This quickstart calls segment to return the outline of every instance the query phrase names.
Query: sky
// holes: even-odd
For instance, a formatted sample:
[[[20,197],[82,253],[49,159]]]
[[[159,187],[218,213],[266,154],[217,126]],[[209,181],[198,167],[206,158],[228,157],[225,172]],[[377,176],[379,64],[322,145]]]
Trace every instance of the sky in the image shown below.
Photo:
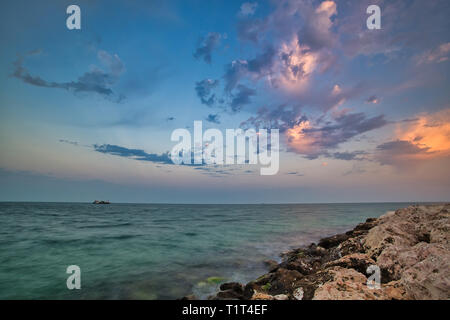
[[[115,202],[171,203],[270,203],[450,201],[450,2],[446,0],[366,0],[196,1],[31,1],[17,0],[3,3],[0,19],[0,201],[60,201],[89,202],[97,199]],[[258,165],[174,165],[167,154],[177,142],[170,141],[172,132],[180,127],[191,131],[196,120],[202,120],[204,129],[278,129],[280,133],[280,165],[277,175],[262,176]],[[74,3],[81,8],[81,30],[68,30],[66,8]],[[366,8],[373,3],[381,8],[381,29],[368,30]]]

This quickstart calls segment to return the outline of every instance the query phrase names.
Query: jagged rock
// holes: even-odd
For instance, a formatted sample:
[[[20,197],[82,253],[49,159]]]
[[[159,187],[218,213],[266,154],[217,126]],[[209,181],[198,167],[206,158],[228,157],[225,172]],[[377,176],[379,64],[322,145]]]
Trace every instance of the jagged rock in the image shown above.
[[[295,289],[295,284],[302,278],[302,274],[295,270],[290,270],[282,268],[278,268],[275,272],[267,274],[267,277],[263,277],[259,279],[255,282],[254,290],[262,292],[266,292],[272,295],[293,293],[291,292]]]
[[[225,300],[233,300],[240,299],[238,300],[244,299],[244,288],[242,284],[235,282],[231,282],[229,283],[225,283],[220,286],[220,292],[216,294],[216,299]]]
[[[414,299],[450,299],[450,247],[449,243],[450,233],[450,222],[449,205],[445,206],[414,206],[392,212],[380,217],[378,225],[369,231],[365,240],[365,248],[370,255],[376,258],[376,262],[382,272],[382,282],[389,282],[395,280],[400,280],[408,295]]]
[[[263,263],[268,267],[269,271],[271,271],[275,270],[278,266],[278,262],[274,260],[265,260]]]
[[[362,274],[353,269],[348,269],[340,267],[334,267],[328,271],[333,277],[331,281],[329,281],[317,289],[314,294],[313,300],[367,300],[390,299],[382,289],[370,289],[367,285],[367,278]]]
[[[344,234],[340,234],[325,238],[324,238],[319,241],[319,246],[320,246],[326,249],[330,249],[330,248],[338,246],[341,243],[346,240],[350,237],[350,235]]]
[[[220,285],[220,290],[232,290],[241,293],[243,293],[243,286],[241,283],[235,282],[231,282],[227,283],[224,283]]]
[[[339,300],[356,299],[393,299],[397,300],[414,299],[450,299],[450,204],[445,205],[413,206],[388,213],[377,219],[368,219],[350,231],[320,240],[318,245],[312,244],[305,248],[299,248],[282,254],[283,262],[279,264],[270,261],[270,272],[243,286],[237,283],[223,284],[216,299],[251,299],[255,300],[294,299],[308,300],[313,299],[335,299]],[[377,289],[370,288],[367,284],[366,272],[369,265],[377,265],[381,271],[381,286]]]
[[[407,293],[404,287],[400,282],[401,281],[392,281],[383,286],[386,294],[390,299],[397,300],[409,300],[410,298]]]
[[[254,292],[250,300],[275,300],[273,296],[271,295],[259,292]]]
[[[355,253],[343,257],[337,260],[332,261],[325,264],[323,268],[327,268],[337,266],[349,269],[354,269],[360,273],[365,274],[367,269],[370,265],[374,265],[377,263],[365,254],[359,253]]]
[[[217,293],[216,298],[218,300],[241,300],[243,299],[243,295],[238,293],[233,290],[224,290],[226,291],[221,291]]]
[[[337,249],[341,255],[342,256],[344,256],[355,253],[363,253],[364,251],[363,243],[364,237],[362,236],[358,236],[356,237],[350,238],[344,241],[338,245]]]

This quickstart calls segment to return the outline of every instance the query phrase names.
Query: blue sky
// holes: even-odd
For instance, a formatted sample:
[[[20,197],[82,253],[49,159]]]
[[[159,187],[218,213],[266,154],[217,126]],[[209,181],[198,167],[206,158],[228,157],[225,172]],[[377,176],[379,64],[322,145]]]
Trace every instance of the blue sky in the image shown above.
[[[0,200],[67,201],[88,201],[105,198],[115,202],[175,202],[208,203],[414,201],[449,201],[450,111],[449,93],[450,45],[450,4],[446,1],[397,0],[393,1],[342,1],[284,0],[280,1],[80,1],[8,1],[0,13],[0,86]],[[169,138],[175,128],[192,128],[194,120],[203,120],[205,128],[275,128],[281,131],[280,171],[276,176],[260,176],[258,167],[246,165],[189,167],[172,165],[165,154],[175,145]],[[382,30],[367,30],[365,9],[371,4],[379,4],[382,14]],[[66,25],[66,7],[76,3],[81,9],[81,30],[67,30]]]

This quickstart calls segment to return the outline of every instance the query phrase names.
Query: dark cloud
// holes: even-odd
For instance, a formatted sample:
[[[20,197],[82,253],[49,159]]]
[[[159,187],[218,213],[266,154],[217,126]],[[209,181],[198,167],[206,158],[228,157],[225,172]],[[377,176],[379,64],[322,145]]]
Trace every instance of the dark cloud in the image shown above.
[[[219,114],[209,114],[205,120],[212,123],[219,124],[220,124],[220,119],[219,121],[220,117]]]
[[[196,82],[195,88],[197,95],[200,99],[202,104],[204,104],[211,107],[215,104],[216,100],[216,96],[213,92],[214,89],[218,86],[219,82],[218,80],[206,79],[203,80],[198,82]]]
[[[378,104],[380,100],[374,95],[372,96],[371,96],[365,101],[368,103],[374,104]]]
[[[322,127],[316,128],[305,129],[304,132],[314,135],[318,132],[320,139],[315,143],[325,148],[335,148],[340,144],[358,135],[384,126],[388,123],[385,119],[384,115],[381,115],[374,117],[368,119],[364,113],[349,113],[337,117],[334,122],[331,122]]]
[[[243,85],[239,84],[237,87],[237,93],[233,94],[233,97],[230,105],[232,112],[236,112],[242,109],[243,106],[248,104],[251,103],[251,97],[256,95],[256,91]]]
[[[292,175],[299,176],[303,176],[305,175],[296,171],[292,171],[294,172],[287,172],[286,175]]]
[[[136,160],[153,162],[156,163],[169,164],[173,164],[173,163],[168,152],[160,154],[155,154],[147,153],[143,150],[139,149],[131,149],[115,145],[106,144],[98,145],[93,145],[94,150],[101,153],[124,157]]]
[[[363,151],[354,151],[352,152],[337,152],[329,154],[328,157],[330,157],[339,160],[345,160],[349,161],[354,160],[365,160],[367,159],[363,156],[367,155],[367,152]]]
[[[224,87],[225,92],[230,93],[237,85],[241,79],[247,72],[248,65],[247,61],[243,60],[236,60],[228,64],[225,68],[225,73],[223,77],[225,81],[225,89]]]
[[[390,141],[377,146],[375,154],[375,160],[379,162],[382,165],[394,165],[399,166],[407,164],[411,164],[414,160],[418,160],[422,156],[426,156],[434,154],[431,152],[429,147],[421,147],[409,141],[401,140],[394,141]]]
[[[217,33],[213,32],[209,32],[204,38],[200,39],[199,44],[195,52],[194,53],[194,57],[197,59],[203,59],[206,63],[210,64],[212,61],[212,54],[213,50],[217,48],[220,43],[221,35]]]
[[[336,4],[332,1],[323,1],[317,8],[313,9],[310,5],[306,4],[303,5],[298,12],[304,20],[303,26],[298,33],[298,37],[299,43],[306,45],[312,50],[316,51],[325,48],[329,49],[335,45],[336,34],[331,30],[332,24],[332,17],[337,13],[336,8]]]
[[[273,47],[269,46],[260,54],[255,56],[253,59],[245,60],[235,60],[229,64],[225,68],[225,73],[223,77],[225,81],[225,87],[224,89],[226,93],[231,93],[233,89],[235,89],[239,83],[241,79],[247,76],[252,76],[258,79],[264,76],[266,76],[272,73],[272,68],[275,60],[274,59],[276,55],[276,51]]]
[[[76,93],[96,93],[108,98],[112,99],[118,102],[122,101],[125,97],[120,94],[118,95],[113,92],[112,87],[118,80],[125,69],[123,64],[117,55],[111,55],[104,51],[98,51],[98,58],[106,68],[107,72],[95,66],[91,71],[86,72],[75,81],[65,82],[50,82],[43,79],[39,76],[32,76],[24,66],[25,57],[35,55],[40,53],[40,51],[33,51],[26,54],[25,56],[19,55],[17,59],[13,64],[15,69],[12,76],[17,78],[28,84],[40,87],[64,89]]]
[[[78,146],[78,142],[74,141],[72,141],[65,139],[60,139],[59,142],[69,144],[76,146]]]
[[[256,128],[275,129],[279,129],[280,133],[284,132],[288,129],[292,128],[302,122],[307,120],[306,116],[302,115],[300,106],[294,107],[283,104],[275,108],[271,109],[264,107],[258,109],[256,116],[251,117],[245,121],[241,123],[241,127],[245,128],[249,128],[251,127]]]
[[[254,73],[258,76],[266,75],[271,73],[274,62],[275,57],[277,52],[272,46],[269,46],[259,55],[252,59],[248,60],[248,71]]]
[[[350,113],[328,120],[322,120],[314,125],[308,120],[308,125],[301,127],[293,127],[287,134],[288,150],[302,155],[308,159],[315,159],[321,156],[329,157],[344,160],[362,160],[362,153],[346,153],[338,152],[334,153],[330,151],[339,147],[339,145],[349,141],[359,135],[372,130],[380,128],[388,124],[383,115],[369,118],[363,113]],[[323,122],[323,125],[318,125]]]

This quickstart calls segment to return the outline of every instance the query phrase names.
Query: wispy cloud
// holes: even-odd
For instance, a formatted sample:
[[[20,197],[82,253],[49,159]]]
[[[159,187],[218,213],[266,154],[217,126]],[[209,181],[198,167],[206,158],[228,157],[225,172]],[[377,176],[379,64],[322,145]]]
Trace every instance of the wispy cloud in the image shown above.
[[[77,93],[95,93],[118,102],[124,99],[124,95],[117,94],[112,90],[112,86],[117,83],[120,76],[125,70],[124,66],[118,55],[111,55],[105,51],[100,50],[97,54],[97,57],[104,66],[106,70],[93,66],[90,71],[86,72],[75,81],[63,82],[53,82],[45,80],[37,75],[31,75],[24,65],[25,58],[40,54],[42,51],[31,51],[24,55],[19,55],[16,61],[13,63],[14,69],[12,76],[28,84],[40,87],[63,89]]]
[[[206,79],[205,79],[198,82],[196,82],[195,89],[197,95],[200,99],[201,103],[206,105],[210,107],[214,105],[215,104],[217,99],[216,94],[212,92],[218,85],[219,84],[218,80]]]
[[[245,2],[241,5],[240,9],[239,14],[243,16],[250,16],[254,14],[258,6],[258,3],[254,2]]]
[[[197,59],[203,59],[206,63],[211,64],[212,60],[212,52],[219,46],[221,38],[221,34],[214,32],[210,32],[204,37],[200,39],[197,47],[196,50],[193,55]]]
[[[101,153],[113,155],[132,159],[142,161],[147,161],[156,163],[167,164],[173,164],[173,163],[168,152],[160,154],[148,153],[141,149],[130,149],[125,147],[114,145],[109,144],[105,144],[99,145],[93,145],[94,150]]]
[[[328,121],[322,126],[313,125],[310,121],[306,120],[293,127],[286,132],[288,146],[290,151],[301,154],[309,159],[315,159],[322,155],[327,156],[331,155],[335,158],[354,160],[356,156],[360,156],[362,154],[348,153],[333,153],[329,151],[335,149],[342,144],[363,133],[385,126],[388,122],[383,115],[369,118],[363,113],[350,113],[339,116],[331,121]]]
[[[436,48],[431,50],[428,50],[424,53],[420,55],[416,58],[417,62],[418,65],[424,64],[439,63],[444,62],[449,60],[450,54],[450,42],[448,42],[440,45]]]
[[[219,114],[209,114],[206,118],[205,120],[211,123],[220,124],[220,118]]]

